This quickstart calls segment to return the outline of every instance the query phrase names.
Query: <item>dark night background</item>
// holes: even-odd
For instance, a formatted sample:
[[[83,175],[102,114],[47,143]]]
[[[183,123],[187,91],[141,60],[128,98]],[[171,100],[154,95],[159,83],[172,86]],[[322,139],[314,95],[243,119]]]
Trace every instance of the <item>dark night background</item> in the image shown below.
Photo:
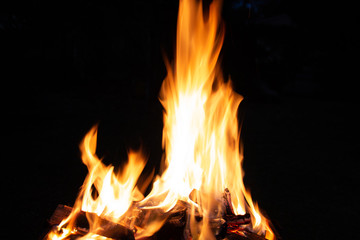
[[[126,4],[121,1],[76,0],[72,1],[17,0],[0,2],[0,58],[2,130],[1,215],[6,223],[1,225],[0,239],[39,239],[47,227],[47,221],[58,204],[72,205],[87,171],[80,159],[78,144],[92,125],[99,122],[98,155],[104,157],[104,162],[118,165],[125,157],[127,148],[143,145],[149,155],[147,171],[156,168],[161,156],[162,108],[157,99],[161,83],[166,74],[162,52],[173,58],[178,1],[174,0],[130,1]],[[222,63],[225,76],[231,75],[235,90],[246,97],[240,108],[243,121],[243,128],[245,183],[251,190],[253,197],[266,212],[284,239],[348,239],[358,237],[359,193],[359,117],[357,100],[358,94],[359,64],[358,11],[350,2],[259,0],[224,0],[223,16],[226,24],[226,37],[222,53]]]

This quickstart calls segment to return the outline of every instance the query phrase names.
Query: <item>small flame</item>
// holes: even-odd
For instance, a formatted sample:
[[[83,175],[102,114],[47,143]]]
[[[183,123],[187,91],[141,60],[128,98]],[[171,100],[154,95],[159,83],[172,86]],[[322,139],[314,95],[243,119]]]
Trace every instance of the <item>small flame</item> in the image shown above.
[[[128,152],[128,163],[123,170],[122,173],[114,174],[114,166],[105,166],[98,158],[95,153],[96,147],[97,128],[93,128],[85,137],[80,147],[82,154],[83,163],[88,167],[89,173],[84,185],[83,186],[83,190],[84,194],[82,200],[81,211],[96,213],[99,216],[109,217],[115,219],[119,219],[129,208],[133,201],[141,200],[143,197],[139,190],[135,187],[137,180],[141,173],[144,167],[146,162],[141,154],[133,151]],[[94,186],[99,195],[94,199],[92,190]]]
[[[72,211],[68,218],[62,221],[59,226],[57,233],[53,232],[49,234],[48,239],[63,239],[74,233],[74,226],[76,218],[81,211],[88,213],[94,213],[102,218],[109,219],[114,222],[121,222],[122,218],[133,202],[143,199],[143,196],[136,186],[136,183],[146,163],[145,157],[141,152],[129,151],[128,156],[128,162],[121,173],[114,173],[114,166],[105,166],[96,155],[97,129],[95,125],[86,135],[80,145],[80,149],[82,154],[82,160],[88,169],[88,174],[81,189]],[[94,218],[87,216],[90,232],[82,239],[107,239],[94,233],[97,229],[102,227],[98,223],[99,218]]]

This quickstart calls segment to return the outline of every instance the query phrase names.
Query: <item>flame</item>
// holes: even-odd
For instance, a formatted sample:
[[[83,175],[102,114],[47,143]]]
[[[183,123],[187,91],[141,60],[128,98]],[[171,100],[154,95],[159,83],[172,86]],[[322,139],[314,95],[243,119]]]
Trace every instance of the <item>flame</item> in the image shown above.
[[[71,213],[66,219],[62,221],[58,227],[58,232],[51,232],[47,239],[63,239],[74,233],[74,227],[76,219],[80,212],[93,213],[102,218],[97,218],[92,215],[87,215],[89,226],[89,233],[81,239],[107,239],[94,233],[103,227],[98,219],[109,219],[113,222],[121,222],[125,214],[134,202],[143,199],[143,196],[136,186],[137,181],[146,163],[144,156],[141,151],[137,152],[133,151],[128,151],[128,162],[121,172],[114,174],[114,167],[104,165],[96,154],[97,130],[97,126],[94,126],[86,135],[80,145],[80,149],[82,154],[82,160],[88,169],[88,174],[85,179]]]
[[[110,219],[114,222],[125,224],[127,218],[136,219],[141,211],[142,224],[136,224],[134,219],[127,227],[136,230],[135,237],[137,239],[153,235],[166,221],[167,213],[174,208],[179,200],[186,202],[191,208],[188,218],[187,227],[193,239],[215,239],[215,235],[211,227],[213,219],[221,219],[225,211],[223,202],[224,190],[228,189],[231,194],[232,209],[236,215],[251,213],[251,231],[264,235],[269,239],[275,238],[267,220],[260,212],[243,183],[242,163],[243,159],[237,115],[237,109],[243,97],[232,90],[231,80],[224,81],[218,61],[224,37],[224,27],[221,21],[221,1],[215,0],[209,5],[208,14],[204,16],[202,2],[194,0],[180,0],[177,28],[176,51],[176,59],[172,65],[166,60],[168,74],[163,82],[160,93],[160,100],[164,108],[163,147],[165,151],[162,164],[163,168],[162,174],[155,179],[151,192],[144,198],[136,186],[137,181],[146,163],[142,153],[130,151],[128,155],[128,163],[121,173],[114,173],[112,166],[105,166],[96,155],[96,145],[97,127],[92,128],[86,136],[80,146],[83,162],[89,171],[70,216],[59,225],[59,233],[53,235],[50,239],[62,239],[72,233],[76,216],[82,211],[95,214],[103,218]],[[88,239],[102,239],[96,233],[96,229],[100,227],[96,219],[89,218],[90,228]],[[203,216],[201,221],[196,220],[195,213]]]
[[[135,187],[137,180],[141,173],[145,165],[144,157],[139,153],[133,151],[129,151],[128,156],[128,163],[123,170],[122,173],[115,174],[113,170],[114,166],[105,166],[98,158],[95,153],[96,147],[96,128],[93,128],[85,137],[80,147],[82,154],[83,163],[88,167],[89,173],[84,185],[83,186],[83,190],[84,194],[82,200],[81,211],[96,213],[99,216],[103,216],[118,219],[128,210],[133,201],[141,200],[143,197],[139,190]],[[98,196],[94,200],[92,191],[93,185],[98,192]]]
[[[197,234],[200,239],[214,239],[213,235],[209,229],[209,219],[221,216],[223,209],[220,200],[225,188],[231,189],[232,203],[235,214],[244,214],[249,210],[252,217],[252,230],[261,234],[269,230],[266,219],[261,214],[256,204],[253,203],[250,195],[246,190],[243,184],[243,174],[241,165],[243,157],[240,148],[240,136],[238,127],[237,110],[240,103],[243,98],[232,90],[230,80],[224,82],[218,60],[224,37],[223,25],[220,19],[221,7],[221,1],[213,1],[210,5],[208,15],[205,20],[201,1],[185,0],[180,0],[177,30],[176,55],[175,63],[172,65],[166,62],[168,74],[163,83],[160,93],[160,100],[164,108],[163,148],[165,149],[165,157],[164,164],[166,169],[161,176],[155,181],[152,192],[142,201],[144,206],[157,202],[156,208],[161,208],[166,212],[173,208],[178,200],[183,200],[190,203],[199,210],[204,217],[202,227],[195,227],[198,233],[192,232],[193,236]],[[196,188],[196,203],[189,198],[190,193]]]

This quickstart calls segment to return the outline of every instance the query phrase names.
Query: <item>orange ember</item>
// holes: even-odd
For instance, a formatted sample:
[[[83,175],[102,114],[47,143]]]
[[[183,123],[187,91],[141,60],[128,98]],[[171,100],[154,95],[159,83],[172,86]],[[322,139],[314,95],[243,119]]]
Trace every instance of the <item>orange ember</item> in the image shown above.
[[[180,0],[177,28],[176,51],[176,58],[173,64],[166,62],[168,73],[161,87],[160,100],[164,108],[163,147],[165,151],[162,174],[155,179],[150,193],[144,197],[135,185],[146,163],[142,153],[129,151],[127,164],[121,173],[114,173],[112,166],[105,166],[96,155],[96,145],[97,127],[92,128],[81,143],[82,160],[89,172],[85,180],[70,216],[58,226],[59,232],[50,232],[48,239],[63,239],[74,232],[75,220],[80,211],[95,214],[100,217],[120,224],[134,230],[136,239],[151,236],[163,226],[169,213],[179,201],[185,202],[189,208],[186,229],[194,239],[216,239],[211,227],[213,219],[221,219],[225,211],[223,200],[224,190],[229,189],[231,196],[231,209],[235,215],[250,214],[251,222],[248,230],[271,239],[275,238],[268,224],[268,220],[262,215],[243,184],[242,162],[243,158],[240,146],[240,132],[238,128],[237,109],[243,97],[233,91],[230,80],[224,82],[218,62],[224,36],[224,31],[220,16],[221,10],[221,1],[213,1],[209,8],[208,16],[204,19],[202,1],[190,0]],[[81,239],[107,239],[96,234],[96,229],[101,227],[96,218],[89,218],[90,232]],[[136,219],[141,211],[147,211],[152,216],[144,218],[140,227]],[[201,222],[194,218],[199,213],[202,217]],[[95,188],[98,196],[93,197]]]

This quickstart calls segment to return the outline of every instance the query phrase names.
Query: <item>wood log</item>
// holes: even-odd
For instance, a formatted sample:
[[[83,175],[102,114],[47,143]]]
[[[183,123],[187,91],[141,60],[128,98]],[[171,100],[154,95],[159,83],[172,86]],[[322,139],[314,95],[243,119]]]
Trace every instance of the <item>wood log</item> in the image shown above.
[[[63,219],[67,218],[70,214],[72,210],[72,208],[68,206],[60,204],[59,203],[57,207],[48,221],[50,225],[59,225]]]
[[[222,240],[266,240],[266,238],[262,236],[258,235],[255,233],[250,232],[246,231],[244,231],[243,234],[229,233],[227,233],[226,237]]]
[[[223,196],[224,203],[225,207],[225,211],[226,215],[235,215],[235,213],[233,209],[232,203],[231,196],[230,192],[228,188],[225,188]]]
[[[265,236],[259,235],[255,233],[251,232],[247,230],[244,231],[244,232],[247,238],[247,239],[252,240],[266,240]]]
[[[250,214],[246,213],[245,215],[225,215],[224,218],[226,221],[228,225],[228,226],[241,225],[249,224],[251,221],[251,219]]]
[[[77,232],[69,236],[68,240],[74,240],[89,233],[89,223],[88,219],[96,220],[101,228],[92,230],[93,233],[109,238],[119,240],[134,240],[134,235],[133,231],[119,224],[110,221],[110,220],[100,217],[93,213],[80,212],[76,218],[75,225]],[[211,226],[217,239],[228,240],[266,240],[264,236],[260,236],[245,229],[246,224],[250,223],[250,217],[249,213],[244,215],[226,215],[218,219],[214,219],[210,221]],[[163,240],[167,239],[178,240],[184,240],[186,234],[184,234],[188,211],[187,212],[188,207],[186,203],[180,201],[170,212],[167,220],[161,229],[152,236],[145,239],[156,240]],[[56,226],[60,224],[62,220],[69,216],[72,210],[72,208],[68,206],[59,204],[54,212],[48,221],[50,225],[54,226],[53,231],[56,231]]]
[[[134,235],[132,231],[124,226],[113,222],[104,218],[100,217],[95,214],[81,211],[76,217],[75,226],[77,233],[76,235],[84,235],[90,232],[96,234],[109,238],[120,240],[135,240]],[[59,204],[49,220],[49,224],[53,226],[59,225],[63,219],[69,216],[72,210],[71,207]],[[96,221],[98,227],[95,229],[90,229],[89,223],[88,219],[92,219],[92,221]]]

